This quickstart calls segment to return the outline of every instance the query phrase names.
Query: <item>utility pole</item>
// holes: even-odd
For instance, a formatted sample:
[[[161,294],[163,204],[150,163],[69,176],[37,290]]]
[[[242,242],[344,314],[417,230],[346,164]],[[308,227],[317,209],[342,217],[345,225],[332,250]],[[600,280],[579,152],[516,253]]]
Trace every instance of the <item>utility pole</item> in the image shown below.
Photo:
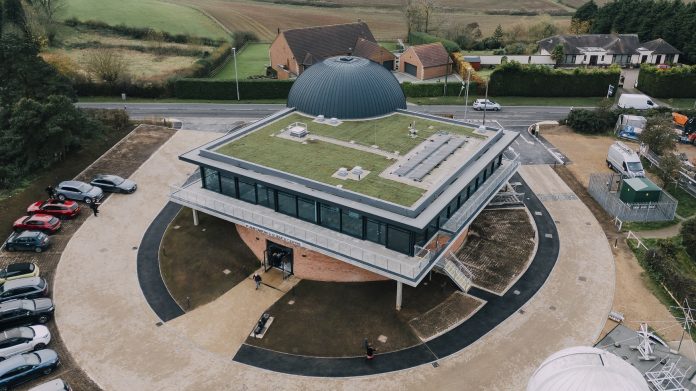
[[[465,121],[467,117],[468,105],[468,99],[470,86],[470,82],[471,68],[467,68],[467,77],[465,95],[465,108],[464,119]]]
[[[233,54],[234,63],[235,73],[235,77],[236,89],[237,99],[239,102],[240,98],[239,90],[238,77],[237,69],[236,54],[236,48],[234,47],[232,48]]]
[[[483,124],[485,127],[487,109],[488,99],[487,100],[488,94],[488,81],[486,81],[485,98],[484,108],[483,119]]]

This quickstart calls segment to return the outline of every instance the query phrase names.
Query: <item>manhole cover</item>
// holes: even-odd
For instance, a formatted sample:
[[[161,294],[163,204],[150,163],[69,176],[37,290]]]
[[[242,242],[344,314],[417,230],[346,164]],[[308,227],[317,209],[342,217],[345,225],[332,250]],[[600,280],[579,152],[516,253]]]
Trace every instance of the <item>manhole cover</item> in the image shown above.
[[[225,275],[229,275],[231,272],[229,269],[225,269],[222,271]]]
[[[582,276],[578,277],[578,280],[581,281],[585,282],[587,279],[586,277]]]
[[[515,290],[514,289],[513,294],[518,295],[521,293],[519,290]]]
[[[295,300],[290,300],[289,302],[288,300],[288,305],[293,305],[295,302]]]
[[[377,339],[378,341],[382,343],[386,343],[388,338],[384,335],[380,335]]]

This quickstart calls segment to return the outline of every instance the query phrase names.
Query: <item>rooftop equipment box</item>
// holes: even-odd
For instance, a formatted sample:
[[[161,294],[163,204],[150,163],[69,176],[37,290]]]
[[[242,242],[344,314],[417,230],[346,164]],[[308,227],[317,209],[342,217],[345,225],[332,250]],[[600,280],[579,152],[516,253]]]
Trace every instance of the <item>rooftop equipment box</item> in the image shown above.
[[[624,179],[621,185],[619,198],[626,203],[640,203],[659,202],[662,189],[646,178],[639,177],[637,178],[632,178]]]

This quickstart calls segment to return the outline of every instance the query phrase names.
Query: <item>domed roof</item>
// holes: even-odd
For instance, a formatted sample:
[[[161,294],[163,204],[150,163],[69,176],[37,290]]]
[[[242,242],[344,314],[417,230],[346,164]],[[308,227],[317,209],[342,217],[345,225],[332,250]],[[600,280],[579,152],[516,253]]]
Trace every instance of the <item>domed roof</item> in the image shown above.
[[[399,109],[406,109],[406,99],[399,83],[389,70],[378,64],[363,58],[351,56],[342,56],[329,58],[310,67],[301,74],[294,83],[289,93],[287,107],[294,107],[301,112],[315,116],[323,115],[327,118],[351,119],[375,117],[391,113]]]
[[[553,354],[542,363],[529,380],[527,391],[598,391],[611,390],[634,391],[649,391],[648,385],[639,371],[634,367],[612,353],[592,347],[572,347]]]

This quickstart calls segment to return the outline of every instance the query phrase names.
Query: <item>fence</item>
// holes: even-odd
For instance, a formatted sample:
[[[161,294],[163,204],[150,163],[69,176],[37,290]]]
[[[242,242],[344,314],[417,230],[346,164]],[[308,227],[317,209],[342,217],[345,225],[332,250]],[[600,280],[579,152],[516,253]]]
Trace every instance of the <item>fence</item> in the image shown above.
[[[504,57],[508,61],[516,61],[522,64],[527,64],[548,65],[552,66],[556,64],[556,61],[552,59],[550,55],[479,55],[481,65],[483,66],[500,65],[503,61]]]
[[[640,222],[659,221],[670,221],[674,219],[678,201],[662,190],[659,202],[639,203],[626,203],[620,200],[619,196],[620,176],[616,174],[591,174],[589,184],[589,194],[612,216],[614,216],[623,221],[636,221]]]
[[[677,181],[678,186],[691,195],[691,196],[696,197],[696,179],[694,175],[693,169],[689,169],[686,164],[683,164],[679,171]],[[646,144],[642,144],[639,150],[640,155],[650,162],[651,165],[660,169],[660,163],[661,157],[651,151]]]

